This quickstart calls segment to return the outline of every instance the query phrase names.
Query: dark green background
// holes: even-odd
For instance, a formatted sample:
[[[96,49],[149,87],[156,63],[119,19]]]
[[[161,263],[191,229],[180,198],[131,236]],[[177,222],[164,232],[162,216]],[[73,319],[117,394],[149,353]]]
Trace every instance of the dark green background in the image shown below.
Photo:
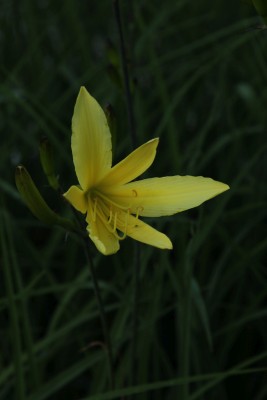
[[[161,137],[155,162],[145,176],[160,176],[180,174],[205,175],[229,184],[232,189],[198,208],[171,217],[148,220],[153,226],[165,232],[173,241],[174,249],[171,253],[140,244],[141,264],[138,316],[139,324],[137,359],[134,385],[131,372],[131,352],[134,243],[130,238],[122,242],[120,253],[106,258],[91,249],[107,314],[115,356],[116,388],[122,391],[109,397],[104,394],[109,390],[105,353],[97,343],[103,339],[97,306],[83,249],[77,238],[56,227],[47,227],[35,219],[20,199],[14,184],[14,169],[21,162],[27,167],[47,202],[59,214],[72,218],[72,214],[60,197],[49,188],[39,162],[38,148],[40,138],[46,135],[54,146],[56,167],[63,190],[76,183],[70,148],[71,118],[79,86],[84,85],[103,106],[111,103],[115,110],[117,127],[114,136],[114,163],[132,151],[121,72],[118,34],[111,1],[41,0],[2,1],[0,9],[0,166],[1,213],[0,230],[0,399],[59,400],[130,398],[157,400],[234,399],[263,400],[267,398],[266,371],[266,315],[267,282],[265,257],[267,246],[266,208],[267,178],[266,164],[267,68],[266,58],[267,32],[257,28],[262,23],[253,8],[240,2],[196,0],[136,1],[122,2],[122,12],[134,106],[138,145],[154,137]]]

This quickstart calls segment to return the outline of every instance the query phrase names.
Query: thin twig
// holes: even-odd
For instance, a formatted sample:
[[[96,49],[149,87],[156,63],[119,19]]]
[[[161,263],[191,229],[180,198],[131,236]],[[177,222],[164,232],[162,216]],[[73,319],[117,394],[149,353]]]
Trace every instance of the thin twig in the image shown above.
[[[132,345],[131,366],[131,370],[132,384],[135,385],[136,375],[136,359],[138,339],[138,322],[139,324],[138,317],[139,294],[140,262],[140,247],[137,242],[135,245],[135,259],[134,263],[133,286],[133,305],[132,328],[133,334],[132,341]]]
[[[113,2],[116,21],[118,29],[120,46],[121,61],[122,65],[123,73],[124,84],[126,97],[128,118],[132,145],[134,149],[137,145],[137,141],[135,125],[133,109],[133,105],[131,92],[130,87],[130,82],[128,68],[128,63],[126,54],[124,37],[123,32],[121,16],[119,0],[114,0]]]
[[[93,287],[97,302],[101,321],[102,328],[105,344],[105,349],[107,354],[109,374],[110,386],[111,389],[114,389],[115,385],[114,379],[113,360],[113,354],[111,341],[106,318],[106,314],[99,288],[94,266],[93,260],[89,251],[90,245],[88,237],[81,234],[78,237],[82,240],[85,252],[86,258],[88,263],[90,274],[92,279]],[[83,227],[81,221],[77,212],[73,207],[71,207],[74,217],[82,232]]]

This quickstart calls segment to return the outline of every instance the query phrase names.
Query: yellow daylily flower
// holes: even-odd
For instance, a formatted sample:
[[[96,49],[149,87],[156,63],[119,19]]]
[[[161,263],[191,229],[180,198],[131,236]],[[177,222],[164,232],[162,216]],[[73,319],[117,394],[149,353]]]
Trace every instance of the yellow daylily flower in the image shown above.
[[[87,229],[90,237],[99,251],[105,255],[115,254],[119,249],[121,240],[128,236],[138,241],[163,249],[172,249],[172,243],[167,236],[140,220],[141,216],[148,217],[165,216],[174,214],[197,206],[209,199],[229,189],[228,185],[215,181],[210,178],[187,176],[176,176],[132,181],[147,170],[154,160],[159,139],[155,138],[140,146],[119,163],[112,167],[112,153],[111,136],[106,117],[101,107],[85,88],[81,87],[76,103],[72,123],[72,135],[71,144],[74,164],[79,186],[71,186],[64,196],[74,208],[82,213],[86,214]]]

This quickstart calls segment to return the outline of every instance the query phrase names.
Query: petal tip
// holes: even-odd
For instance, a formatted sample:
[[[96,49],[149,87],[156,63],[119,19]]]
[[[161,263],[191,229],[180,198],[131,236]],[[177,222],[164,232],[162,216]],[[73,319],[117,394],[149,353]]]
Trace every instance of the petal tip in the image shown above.
[[[77,99],[81,99],[79,98],[86,96],[90,96],[90,95],[86,88],[84,87],[86,86],[81,86],[79,91]]]
[[[157,137],[158,138],[154,138],[148,141],[147,143],[154,143],[157,148],[159,142],[159,138]]]
[[[165,249],[168,250],[173,250],[173,245],[170,239],[169,239],[167,236],[168,242],[166,241],[165,245]]]
[[[230,189],[229,185],[225,184],[221,182],[219,182],[220,184],[220,192],[218,194],[222,193]]]
[[[82,93],[83,92],[88,93],[87,88],[86,90],[85,86],[81,86],[80,89],[80,91],[78,92]]]
[[[92,230],[89,223],[88,222],[87,228],[86,228],[90,238],[92,240],[96,247],[99,252],[106,256],[114,254],[118,252],[120,248],[120,245],[118,241],[111,246],[106,245],[103,239],[102,241],[96,234],[92,233]]]

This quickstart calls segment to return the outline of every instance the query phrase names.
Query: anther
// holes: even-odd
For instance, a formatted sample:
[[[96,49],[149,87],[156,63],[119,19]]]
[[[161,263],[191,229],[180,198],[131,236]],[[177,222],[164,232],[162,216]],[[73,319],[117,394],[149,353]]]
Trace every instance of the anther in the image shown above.
[[[101,192],[95,191],[95,192],[100,199],[103,200],[104,200],[104,202],[122,210],[124,210],[126,211],[128,207],[124,206],[120,205],[122,204],[117,203],[114,201],[109,197],[105,195]],[[137,193],[136,194],[137,196]]]

